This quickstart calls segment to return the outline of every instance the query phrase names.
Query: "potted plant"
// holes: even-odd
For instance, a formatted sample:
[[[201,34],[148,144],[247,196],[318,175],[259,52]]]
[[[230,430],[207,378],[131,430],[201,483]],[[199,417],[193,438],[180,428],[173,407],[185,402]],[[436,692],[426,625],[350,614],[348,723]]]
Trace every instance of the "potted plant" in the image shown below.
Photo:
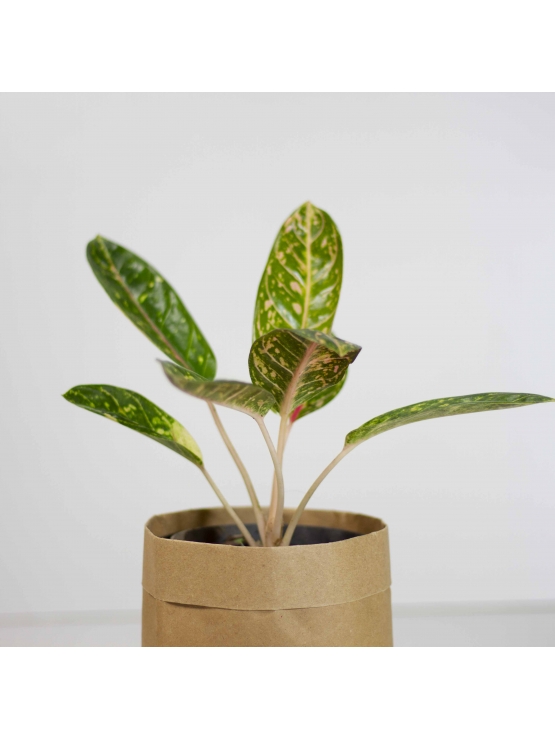
[[[200,471],[220,501],[221,507],[157,515],[146,523],[143,582],[143,645],[292,645],[392,646],[389,555],[387,526],[379,519],[359,514],[305,509],[318,486],[343,458],[368,439],[396,427],[426,419],[549,402],[555,399],[524,393],[487,393],[443,398],[414,404],[375,417],[347,433],[343,448],[315,480],[295,510],[285,508],[285,486],[282,470],[285,450],[292,427],[337,397],[361,348],[331,333],[341,288],[343,255],[340,233],[328,214],[307,202],[284,221],[275,241],[258,289],[254,314],[253,341],[248,360],[251,383],[216,379],[215,353],[175,291],[153,267],[125,248],[98,235],[86,247],[89,265],[112,300],[169,359],[160,362],[164,373],[178,390],[204,401],[244,481],[252,507],[233,508],[209,472],[196,441],[182,424],[139,393],[108,385],[83,385],[72,388],[63,396],[72,403],[142,433],[186,458]],[[247,471],[217,412],[220,405],[248,414],[262,432],[273,468],[273,483],[268,509],[262,506]],[[263,419],[271,411],[280,415],[279,435],[274,444]]]

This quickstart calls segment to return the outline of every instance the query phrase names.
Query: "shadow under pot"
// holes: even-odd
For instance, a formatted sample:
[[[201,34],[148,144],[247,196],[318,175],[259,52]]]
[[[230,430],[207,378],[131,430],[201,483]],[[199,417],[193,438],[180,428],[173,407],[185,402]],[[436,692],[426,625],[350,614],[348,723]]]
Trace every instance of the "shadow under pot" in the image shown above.
[[[304,512],[292,545],[288,547],[256,548],[241,546],[240,538],[224,509],[215,508],[176,512],[153,517],[146,523],[143,571],[143,602],[142,645],[150,646],[392,646],[389,551],[387,526],[379,519],[363,515],[330,511],[308,510]],[[251,508],[237,508],[242,521],[254,522]],[[291,518],[294,510],[285,510],[285,523]],[[248,527],[254,535],[257,528],[252,524]]]

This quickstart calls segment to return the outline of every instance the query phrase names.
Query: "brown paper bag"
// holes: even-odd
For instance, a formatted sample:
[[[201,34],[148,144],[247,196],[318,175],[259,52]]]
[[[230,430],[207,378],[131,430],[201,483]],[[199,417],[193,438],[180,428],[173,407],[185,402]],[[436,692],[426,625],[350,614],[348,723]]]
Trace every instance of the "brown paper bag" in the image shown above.
[[[145,525],[142,646],[392,646],[388,528],[381,520],[363,515],[329,511],[308,510],[303,513],[301,524],[339,528],[361,535],[344,541],[314,545],[267,548],[240,547],[166,539],[171,535],[184,529],[232,523],[226,512],[219,508],[176,512],[154,516]],[[237,508],[238,515],[246,522],[255,521],[251,508]],[[294,510],[285,510],[285,522],[290,519]]]

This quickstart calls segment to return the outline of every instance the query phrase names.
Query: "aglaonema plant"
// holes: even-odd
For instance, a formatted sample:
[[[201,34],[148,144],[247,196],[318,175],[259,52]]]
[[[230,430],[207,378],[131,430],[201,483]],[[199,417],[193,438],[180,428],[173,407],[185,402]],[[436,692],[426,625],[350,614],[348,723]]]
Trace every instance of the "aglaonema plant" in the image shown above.
[[[100,236],[88,243],[87,254],[91,269],[112,300],[134,324],[170,359],[161,361],[163,372],[176,388],[207,403],[211,416],[244,481],[251,502],[258,531],[256,541],[207,471],[200,449],[191,434],[178,421],[138,393],[109,385],[83,385],[72,388],[63,396],[72,403],[142,433],[184,457],[200,470],[242,534],[242,544],[254,547],[288,546],[304,509],[320,484],[342,459],[368,439],[397,427],[427,419],[552,402],[553,398],[525,393],[486,393],[442,398],[409,405],[373,418],[347,434],[344,446],[309,488],[286,528],[283,520],[285,493],[283,458],[291,429],[300,419],[322,408],[336,397],[346,381],[348,368],[362,348],[334,336],[332,328],[341,290],[343,261],[342,244],[338,229],[329,214],[307,202],[287,218],[276,238],[258,288],[254,314],[253,341],[248,360],[251,383],[216,379],[216,360],[213,350],[175,290],[152,266],[125,248]],[[258,424],[275,470],[268,509],[263,509],[249,475],[218,414],[217,405],[247,414]],[[271,410],[280,416],[279,432],[275,446],[263,419]]]

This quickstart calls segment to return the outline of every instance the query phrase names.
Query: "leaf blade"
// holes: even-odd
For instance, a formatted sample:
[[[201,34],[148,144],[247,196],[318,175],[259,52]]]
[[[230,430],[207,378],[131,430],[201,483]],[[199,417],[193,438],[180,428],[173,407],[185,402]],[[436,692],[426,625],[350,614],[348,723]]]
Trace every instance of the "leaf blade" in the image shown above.
[[[340,295],[343,269],[342,240],[336,225],[326,212],[307,202],[291,214],[281,227],[275,240],[258,289],[253,322],[253,341],[275,329],[312,329],[327,332],[331,331]]]
[[[197,398],[240,411],[251,416],[265,416],[275,405],[276,401],[272,394],[258,386],[238,381],[231,381],[221,380],[207,381],[197,374],[191,372],[171,362],[161,361],[162,366],[167,378],[179,389]]]
[[[216,375],[216,359],[211,347],[176,292],[154,268],[133,252],[98,235],[87,245],[87,258],[96,277],[111,299],[136,326],[163,352],[173,360],[210,379]]]
[[[555,401],[555,399],[543,396],[531,394],[499,393],[484,393],[465,396],[449,397],[427,401],[400,408],[375,417],[346,435],[345,446],[356,445],[386,431],[408,424],[429,419],[492,410],[499,410]]]
[[[346,382],[348,374],[348,370],[347,370],[340,381],[336,384],[326,388],[305,402],[292,413],[295,415],[294,422],[322,408],[329,403],[339,394]]]
[[[160,408],[138,393],[111,385],[83,385],[73,387],[62,396],[71,403],[94,413],[101,415],[142,434],[160,443],[199,466],[203,465],[202,454],[195,440],[183,426]]]
[[[340,382],[343,378],[348,367],[356,358],[360,351],[360,347],[324,333],[311,330],[293,330],[277,329],[261,337],[252,345],[249,357],[249,370],[253,383],[272,393],[276,399],[280,414],[289,415],[300,405],[308,401],[323,390]]]

